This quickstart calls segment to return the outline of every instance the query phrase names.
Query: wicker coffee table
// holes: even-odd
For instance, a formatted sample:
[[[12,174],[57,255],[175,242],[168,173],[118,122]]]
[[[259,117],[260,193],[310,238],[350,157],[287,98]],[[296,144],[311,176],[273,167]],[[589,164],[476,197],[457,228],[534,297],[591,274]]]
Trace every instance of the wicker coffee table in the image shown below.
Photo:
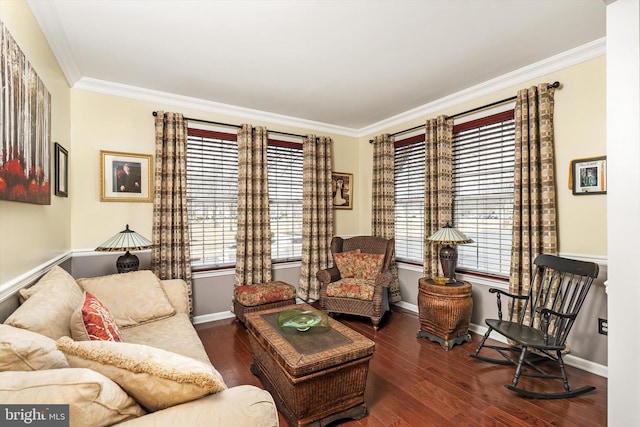
[[[364,395],[369,363],[374,351],[374,342],[329,317],[329,328],[312,328],[304,332],[279,327],[277,321],[278,314],[284,310],[298,307],[308,310],[314,310],[311,306],[303,304],[246,314],[245,319],[254,360],[251,368],[253,373],[260,377],[266,389],[272,394],[278,408],[292,426],[324,426],[333,421],[345,418],[359,419],[369,414],[364,399]]]

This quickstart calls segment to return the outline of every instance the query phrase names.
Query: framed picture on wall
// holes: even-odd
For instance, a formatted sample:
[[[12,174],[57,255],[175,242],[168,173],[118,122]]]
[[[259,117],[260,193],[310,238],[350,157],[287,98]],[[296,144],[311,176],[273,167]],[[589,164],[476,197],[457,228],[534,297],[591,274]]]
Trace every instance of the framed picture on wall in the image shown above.
[[[128,153],[104,151],[100,151],[101,197],[101,201],[138,202],[152,202],[152,156],[143,154]]]
[[[335,209],[353,209],[353,174],[336,172],[332,172],[332,195],[333,193],[332,204]]]
[[[572,193],[575,195],[602,194],[606,194],[607,188],[606,163],[606,156],[598,157],[572,160],[571,166]]]
[[[56,142],[54,145],[54,154],[55,176],[55,187],[54,192],[56,196],[63,197],[68,197],[68,151]]]

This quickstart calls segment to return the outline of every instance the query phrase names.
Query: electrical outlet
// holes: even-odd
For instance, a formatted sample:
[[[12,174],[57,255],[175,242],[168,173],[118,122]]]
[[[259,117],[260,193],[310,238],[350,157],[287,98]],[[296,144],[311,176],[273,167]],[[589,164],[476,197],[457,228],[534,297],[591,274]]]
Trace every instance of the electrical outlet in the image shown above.
[[[598,318],[598,332],[599,334],[608,335],[608,323],[607,319]]]

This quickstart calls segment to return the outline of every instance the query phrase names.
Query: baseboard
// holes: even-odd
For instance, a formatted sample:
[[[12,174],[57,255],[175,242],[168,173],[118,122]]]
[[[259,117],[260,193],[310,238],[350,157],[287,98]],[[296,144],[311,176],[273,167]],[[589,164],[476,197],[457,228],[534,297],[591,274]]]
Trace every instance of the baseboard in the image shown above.
[[[210,322],[227,319],[235,317],[234,313],[230,311],[224,311],[226,312],[221,312],[203,315],[195,316],[193,317],[192,322],[194,324],[200,324]]]
[[[603,377],[608,378],[608,367],[591,361],[568,354],[563,357],[565,364]],[[418,313],[419,311],[417,305],[402,301],[394,304],[395,305],[406,310]],[[471,323],[469,326],[469,330],[480,335],[484,335],[488,328],[484,326]],[[503,343],[507,343],[505,337],[492,331],[490,338]]]

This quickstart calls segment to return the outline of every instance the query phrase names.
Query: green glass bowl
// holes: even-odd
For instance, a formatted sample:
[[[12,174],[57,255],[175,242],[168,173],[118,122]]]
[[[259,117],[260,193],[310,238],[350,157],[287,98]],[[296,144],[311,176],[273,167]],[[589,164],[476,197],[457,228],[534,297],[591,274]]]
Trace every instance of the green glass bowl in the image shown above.
[[[290,309],[280,312],[277,319],[279,327],[284,328],[293,328],[301,332],[309,330],[310,328],[327,327],[329,326],[328,316],[324,312],[317,310]]]

